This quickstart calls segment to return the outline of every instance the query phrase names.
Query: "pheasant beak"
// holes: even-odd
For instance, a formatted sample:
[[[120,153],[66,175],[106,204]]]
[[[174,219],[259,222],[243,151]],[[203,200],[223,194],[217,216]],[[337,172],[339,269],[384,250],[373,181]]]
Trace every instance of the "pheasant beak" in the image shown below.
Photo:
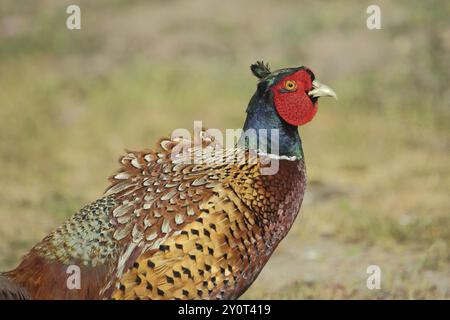
[[[309,96],[318,98],[319,97],[332,97],[336,99],[337,100],[338,99],[336,93],[329,87],[323,84],[316,80],[315,79],[312,83],[313,89],[308,92]]]

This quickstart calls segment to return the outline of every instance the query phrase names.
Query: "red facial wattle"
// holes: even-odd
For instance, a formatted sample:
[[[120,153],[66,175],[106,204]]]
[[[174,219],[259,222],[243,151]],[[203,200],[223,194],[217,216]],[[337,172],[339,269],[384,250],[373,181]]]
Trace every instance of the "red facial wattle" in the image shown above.
[[[289,76],[288,76],[272,87],[275,107],[280,117],[289,124],[296,126],[302,125],[312,120],[317,112],[317,100],[313,103],[312,99],[308,96],[308,91],[312,90],[312,80],[310,74],[304,70],[301,70]],[[286,81],[293,81],[297,86],[295,90],[289,91],[286,87]]]
[[[318,110],[317,106],[317,102],[313,104],[313,103],[306,93],[300,94],[284,93],[282,94],[278,94],[274,96],[274,101],[276,109],[281,118],[291,125],[297,126],[302,125],[312,120]]]

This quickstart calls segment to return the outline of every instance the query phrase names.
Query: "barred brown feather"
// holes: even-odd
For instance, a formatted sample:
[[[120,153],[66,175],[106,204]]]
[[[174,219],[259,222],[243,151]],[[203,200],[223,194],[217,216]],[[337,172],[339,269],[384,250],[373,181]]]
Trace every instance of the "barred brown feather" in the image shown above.
[[[248,152],[241,149],[223,150],[207,134],[202,133],[202,148],[196,148],[191,141],[176,139],[162,139],[155,151],[130,151],[120,159],[121,169],[109,179],[111,183],[103,198],[84,208],[32,249],[19,266],[7,275],[17,283],[25,287],[33,298],[44,299],[60,298],[91,299],[227,299],[239,297],[256,278],[280,241],[286,235],[298,212],[302,200],[305,184],[305,171],[303,160],[280,160],[279,172],[271,176],[261,175],[261,169],[268,164],[262,161],[250,161]],[[82,290],[73,293],[65,287],[66,269],[71,263],[82,266]],[[200,164],[187,162],[202,154],[202,149],[208,151],[208,158]],[[182,146],[189,151],[177,155]],[[242,160],[238,162],[226,162],[232,158]]]

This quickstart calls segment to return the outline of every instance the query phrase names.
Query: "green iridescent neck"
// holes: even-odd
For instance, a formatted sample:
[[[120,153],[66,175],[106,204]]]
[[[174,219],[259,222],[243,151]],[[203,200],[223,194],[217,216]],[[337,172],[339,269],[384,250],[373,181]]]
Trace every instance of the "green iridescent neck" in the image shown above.
[[[247,109],[247,117],[243,128],[244,132],[239,141],[239,145],[248,149],[255,150],[257,149],[263,152],[270,153],[276,153],[281,156],[292,157],[294,156],[298,159],[303,159],[303,152],[301,140],[296,126],[290,125],[281,119],[278,115],[271,99],[260,97],[257,92],[252,98]],[[244,133],[248,132],[256,132],[258,139],[248,139],[249,135]],[[278,129],[278,139],[271,134],[273,129]],[[266,130],[266,135],[263,134]]]

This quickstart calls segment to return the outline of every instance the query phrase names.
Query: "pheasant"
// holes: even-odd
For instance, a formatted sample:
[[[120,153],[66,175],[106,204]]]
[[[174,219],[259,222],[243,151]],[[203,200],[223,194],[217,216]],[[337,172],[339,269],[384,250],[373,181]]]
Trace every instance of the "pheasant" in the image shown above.
[[[15,269],[0,276],[0,298],[63,299],[236,299],[245,292],[257,277],[277,246],[289,231],[299,211],[305,190],[306,172],[301,141],[297,127],[311,121],[317,112],[319,96],[337,97],[333,90],[317,81],[312,71],[305,67],[286,68],[271,72],[267,64],[259,61],[251,66],[252,73],[259,79],[257,89],[249,103],[242,136],[234,147],[226,149],[207,131],[202,131],[198,142],[178,137],[160,139],[155,150],[129,151],[120,159],[120,170],[110,178],[110,184],[102,198],[86,206],[32,248]],[[79,285],[74,288],[68,284],[70,266],[78,266]],[[276,171],[268,174],[263,171],[277,161]],[[264,130],[275,131],[277,135],[259,135]],[[249,133],[253,131],[258,133],[255,140]]]

